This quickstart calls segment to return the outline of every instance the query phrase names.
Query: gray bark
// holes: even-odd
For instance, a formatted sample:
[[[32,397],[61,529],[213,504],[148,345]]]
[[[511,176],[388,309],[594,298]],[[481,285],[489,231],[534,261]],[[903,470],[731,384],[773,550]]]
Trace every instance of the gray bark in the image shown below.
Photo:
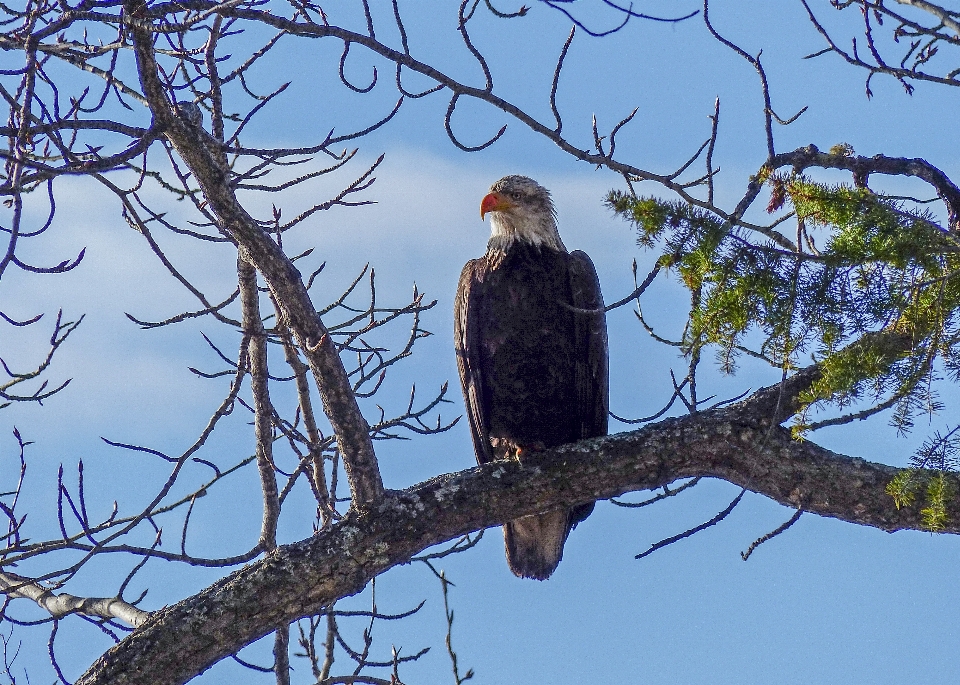
[[[146,28],[131,29],[142,88],[154,118],[154,125],[160,128],[193,173],[218,221],[218,230],[237,245],[242,259],[253,265],[263,276],[281,312],[283,320],[296,339],[317,382],[324,410],[334,430],[350,485],[353,501],[361,507],[376,502],[382,494],[383,486],[368,426],[360,411],[350,383],[334,343],[319,317],[298,270],[276,242],[245,210],[238,201],[229,177],[226,161],[218,142],[204,131],[177,116],[160,79],[153,46],[154,35]],[[125,3],[125,11],[134,18],[143,14],[144,6],[131,0]]]
[[[811,442],[793,441],[788,430],[766,419],[781,390],[776,385],[730,407],[667,420],[633,432],[598,438],[530,455],[521,462],[504,461],[438,477],[402,491],[387,491],[376,507],[360,512],[352,509],[342,521],[304,541],[282,547],[192,597],[156,613],[141,628],[97,660],[77,685],[181,684],[280,625],[315,613],[335,600],[361,591],[369,580],[431,546],[526,515],[596,499],[609,498],[629,491],[660,487],[681,478],[700,476],[721,478],[794,508],[888,531],[922,528],[921,503],[899,509],[884,490],[898,469],[831,452]],[[960,532],[960,502],[949,503],[950,534]],[[960,492],[960,478],[949,474],[950,486]]]

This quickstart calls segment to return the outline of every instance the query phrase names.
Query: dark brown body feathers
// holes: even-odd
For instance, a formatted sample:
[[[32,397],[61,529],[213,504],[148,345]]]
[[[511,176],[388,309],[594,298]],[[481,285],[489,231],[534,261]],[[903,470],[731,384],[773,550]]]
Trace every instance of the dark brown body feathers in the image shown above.
[[[596,273],[589,257],[579,250],[571,253],[514,241],[505,251],[495,250],[466,264],[461,275],[455,306],[455,339],[458,363],[477,462],[522,457],[522,451],[543,449],[606,434],[608,410],[607,341],[603,302]],[[592,512],[593,502],[512,521],[504,526],[508,563],[517,576],[545,579],[557,568],[569,530]]]

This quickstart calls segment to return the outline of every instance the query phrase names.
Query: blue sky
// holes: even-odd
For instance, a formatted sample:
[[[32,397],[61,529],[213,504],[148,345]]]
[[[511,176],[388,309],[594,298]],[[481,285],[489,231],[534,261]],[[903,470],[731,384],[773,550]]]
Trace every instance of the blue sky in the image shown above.
[[[454,640],[462,669],[475,668],[477,683],[617,682],[698,685],[842,682],[851,685],[953,680],[960,673],[959,544],[955,538],[908,531],[891,535],[809,515],[744,563],[738,553],[793,513],[757,495],[749,495],[723,524],[637,562],[633,557],[651,544],[712,517],[739,492],[730,484],[712,481],[657,506],[635,511],[603,504],[571,535],[558,573],[546,583],[516,580],[506,568],[499,529],[488,530],[477,549],[442,562],[453,582]],[[50,527],[57,466],[83,459],[102,515],[114,499],[131,506],[147,495],[136,483],[164,477],[157,463],[104,446],[101,436],[177,453],[189,444],[216,406],[227,383],[197,380],[186,368],[219,369],[199,333],[206,331],[231,350],[235,337],[204,322],[142,332],[124,317],[162,318],[194,305],[161,268],[141,237],[125,226],[113,198],[94,199],[90,186],[72,178],[61,184],[56,234],[25,246],[24,257],[54,264],[87,247],[84,265],[66,276],[5,275],[0,295],[4,311],[14,317],[59,308],[89,316],[59,356],[53,375],[76,380],[43,408],[17,405],[0,412],[0,451],[4,479],[10,476],[14,424],[30,441],[28,494],[39,536]],[[316,246],[315,262],[328,262],[319,291],[334,295],[369,261],[377,270],[382,297],[401,303],[414,283],[439,303],[423,324],[434,333],[392,378],[378,402],[401,406],[413,381],[426,394],[449,380],[454,388],[445,417],[462,413],[452,348],[452,299],[461,264],[483,252],[489,226],[478,219],[479,202],[489,184],[509,172],[531,175],[554,192],[564,242],[593,256],[608,302],[632,291],[631,260],[650,264],[627,225],[612,217],[600,200],[619,178],[574,160],[486,105],[463,103],[454,121],[460,139],[475,145],[510,123],[500,143],[468,156],[452,147],[443,131],[443,94],[405,105],[394,121],[362,142],[357,162],[331,180],[288,194],[283,213],[291,216],[385,151],[377,182],[365,195],[378,204],[323,213],[288,238],[290,251]],[[599,40],[580,34],[572,45],[557,98],[572,140],[588,147],[592,114],[606,130],[639,105],[637,121],[620,134],[621,159],[660,173],[679,167],[707,136],[715,97],[721,100],[718,197],[731,207],[764,157],[759,86],[752,68],[708,36],[699,17],[678,25],[634,21],[618,34]],[[830,56],[800,61],[823,45],[797,2],[743,1],[713,9],[716,28],[752,53],[763,50],[776,110],[784,118],[809,105],[797,124],[776,130],[779,149],[850,142],[859,153],[923,157],[959,178],[956,136],[957,92],[923,85],[909,98],[893,80],[877,78],[870,101],[863,94],[864,75]],[[253,132],[263,145],[313,143],[330,129],[355,130],[380,117],[396,100],[388,67],[360,49],[352,51],[346,70],[360,84],[379,63],[382,82],[370,95],[354,95],[336,84],[337,47],[300,41],[265,65],[254,81],[263,91],[293,77],[294,85]],[[563,15],[536,2],[528,18],[507,22],[481,16],[473,30],[477,45],[489,55],[498,93],[549,122],[547,99],[554,62],[571,24]],[[375,635],[380,658],[395,644],[406,654],[432,644],[432,652],[400,674],[406,683],[443,682],[448,676],[440,586],[425,567],[396,568],[377,582],[379,609],[403,611],[427,599],[422,615]],[[630,417],[653,413],[669,396],[669,368],[681,373],[685,362],[648,338],[627,308],[609,314],[613,411]],[[190,545],[206,554],[238,552],[254,544],[261,515],[253,469],[199,506]],[[468,433],[462,424],[443,436],[378,445],[387,486],[400,487],[474,463]],[[439,1],[406,9],[413,54],[474,82],[481,75],[455,36],[455,8]],[[884,419],[819,432],[813,439],[837,451],[902,466],[926,432],[948,425],[949,414],[899,440]],[[199,250],[184,240],[158,235],[179,266],[207,291],[224,296],[234,287],[234,255],[223,245]],[[220,573],[150,563],[148,610],[172,603],[212,582]],[[109,643],[86,623],[67,621],[57,639],[68,677],[77,676]],[[644,296],[645,315],[666,334],[679,334],[685,294],[663,277]],[[770,372],[745,361],[734,378],[704,365],[701,393],[728,397],[776,380]],[[234,415],[205,452],[221,464],[238,460],[252,451],[251,428]],[[299,492],[281,522],[281,537],[288,542],[309,535],[313,509],[307,492]],[[76,594],[100,595],[128,570],[95,564],[68,589]],[[43,682],[46,633],[37,630],[20,660],[35,682]],[[251,676],[223,662],[198,682],[227,683]],[[643,12],[678,15],[699,6],[666,1],[644,4]],[[580,15],[597,27],[615,19],[586,3]],[[270,645],[248,648],[249,659],[268,664]],[[0,341],[7,362],[27,361],[27,355]],[[372,3],[374,15],[389,25],[390,3]],[[251,198],[252,211],[265,215],[273,198]],[[306,682],[307,666],[294,660],[294,682]],[[894,181],[888,187],[918,191],[918,186]],[[369,591],[346,604],[367,605]],[[823,1],[817,9],[829,18],[835,12]]]

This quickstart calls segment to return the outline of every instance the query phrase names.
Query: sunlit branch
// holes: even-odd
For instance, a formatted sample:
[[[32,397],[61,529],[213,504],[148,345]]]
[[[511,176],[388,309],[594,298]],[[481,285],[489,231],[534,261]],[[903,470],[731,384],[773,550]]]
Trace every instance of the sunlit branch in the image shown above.
[[[0,577],[0,591],[10,597],[29,599],[35,602],[55,619],[62,618],[73,613],[80,613],[91,616],[108,619],[120,619],[134,627],[142,625],[149,617],[149,613],[141,610],[117,598],[101,598],[79,597],[65,593],[55,593],[24,577],[8,572],[1,572]]]

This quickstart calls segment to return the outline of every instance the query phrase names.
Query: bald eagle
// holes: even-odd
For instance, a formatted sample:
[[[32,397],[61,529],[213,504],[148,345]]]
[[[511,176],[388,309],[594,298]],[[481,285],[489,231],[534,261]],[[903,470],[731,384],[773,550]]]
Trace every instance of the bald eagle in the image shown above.
[[[455,305],[455,342],[459,372],[477,460],[481,464],[504,459],[523,459],[523,454],[606,434],[608,411],[608,366],[606,324],[598,279],[591,259],[582,251],[568,252],[560,238],[550,193],[530,178],[512,175],[495,182],[481,204],[481,218],[490,213],[491,234],[484,257],[467,262],[461,274]],[[558,567],[569,531],[593,511],[593,501],[512,520],[504,525],[506,556],[511,571],[517,576],[544,580]]]

